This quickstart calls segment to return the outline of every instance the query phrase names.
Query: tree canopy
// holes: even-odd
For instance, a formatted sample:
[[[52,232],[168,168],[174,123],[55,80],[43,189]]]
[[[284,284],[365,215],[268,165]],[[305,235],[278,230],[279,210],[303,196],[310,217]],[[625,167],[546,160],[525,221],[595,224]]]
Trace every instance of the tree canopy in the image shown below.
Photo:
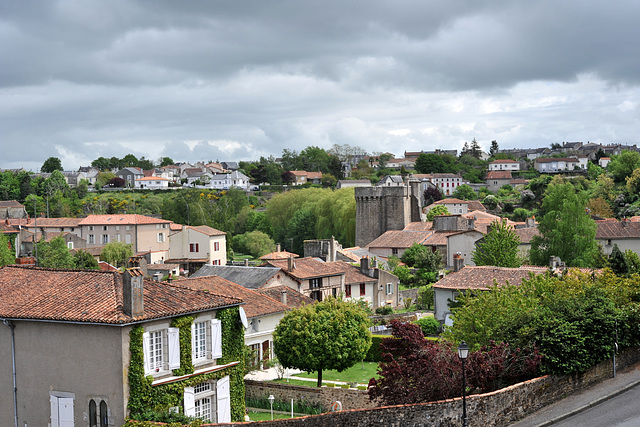
[[[8,236],[4,235],[5,234],[0,234],[0,267],[3,266],[15,263],[15,252],[11,249],[11,245]]]
[[[427,221],[433,221],[433,220],[435,216],[444,215],[450,215],[450,213],[446,207],[447,206],[441,205],[437,205],[432,208],[431,208],[427,214]]]
[[[371,335],[368,329],[369,321],[367,314],[358,304],[330,297],[323,301],[292,310],[280,321],[274,332],[274,351],[283,367],[300,369],[309,372],[318,372],[318,387],[322,386],[322,370],[334,369],[340,372],[352,366],[359,361],[363,360],[371,344]]]
[[[515,268],[520,266],[521,262],[518,258],[518,248],[520,241],[512,226],[507,225],[506,221],[500,221],[496,220],[491,223],[491,229],[476,245],[476,249],[472,255],[473,262],[478,266],[490,265],[494,266]]]
[[[117,267],[123,267],[126,265],[127,261],[133,254],[131,244],[127,244],[123,242],[111,242],[104,246],[100,254],[100,259],[104,261]]]
[[[50,158],[46,159],[41,168],[41,172],[44,173],[51,173],[57,170],[58,171],[62,171],[63,169],[62,164],[60,159],[56,157],[48,157]]]
[[[73,256],[70,252],[64,239],[62,236],[56,236],[48,242],[44,241],[37,243],[38,264],[40,267],[51,268],[75,268],[75,261]]]

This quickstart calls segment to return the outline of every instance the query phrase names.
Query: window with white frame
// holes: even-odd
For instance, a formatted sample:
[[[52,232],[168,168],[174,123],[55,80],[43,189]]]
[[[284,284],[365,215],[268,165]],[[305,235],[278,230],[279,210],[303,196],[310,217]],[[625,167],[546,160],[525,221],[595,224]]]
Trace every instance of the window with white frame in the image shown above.
[[[89,234],[91,235],[88,235],[88,243],[91,244],[95,244],[95,236],[93,234]]]
[[[193,253],[194,252],[199,252],[199,243],[190,243],[189,246],[189,251]]]
[[[102,244],[108,244],[109,242],[109,236],[107,234],[103,234],[101,240]]]
[[[165,237],[164,233],[158,233],[157,236],[157,242],[163,242],[165,241]]]
[[[222,334],[221,321],[217,319],[206,319],[192,323],[192,360],[194,364],[209,362],[222,356]]]
[[[145,375],[151,375],[158,373],[180,368],[180,359],[179,328],[157,328],[143,333],[143,345],[144,365]]]
[[[230,403],[230,379],[228,375],[213,382],[209,382],[201,383],[193,387],[186,387],[184,390],[184,414],[190,416],[198,418],[202,420],[217,423],[226,423],[231,422]]]
[[[67,242],[67,246],[69,250],[71,250],[75,247],[73,247],[73,242]]]
[[[125,243],[130,244],[131,244],[131,236],[130,234],[126,234],[125,237]]]
[[[94,229],[94,226],[88,226],[88,230],[91,231],[95,230]]]
[[[391,283],[387,283],[386,286],[386,294],[388,295],[393,293],[393,284]]]

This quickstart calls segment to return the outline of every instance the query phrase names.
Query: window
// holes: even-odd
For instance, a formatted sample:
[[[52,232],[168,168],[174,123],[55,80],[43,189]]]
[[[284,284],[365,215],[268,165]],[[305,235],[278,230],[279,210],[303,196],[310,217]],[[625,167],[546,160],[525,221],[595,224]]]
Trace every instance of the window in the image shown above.
[[[69,250],[72,250],[73,248],[73,242],[67,242],[67,246]]]
[[[89,234],[91,235],[88,235],[88,243],[91,244],[95,244],[95,236],[93,234]]]
[[[107,234],[103,234],[101,240],[102,244],[108,244],[109,242],[109,236]]]
[[[214,251],[219,251],[220,249],[220,247],[219,242],[214,242]]]
[[[88,230],[91,231],[95,230],[94,229],[94,226],[88,226]]]
[[[180,368],[179,328],[168,328],[164,329],[158,329],[143,333],[143,347],[145,375],[149,375],[155,373]]]
[[[129,231],[130,229],[130,225],[126,225],[125,228],[126,231]]]
[[[366,292],[366,286],[363,282],[361,285],[360,283],[360,296],[365,296]]]
[[[310,288],[313,289],[319,288],[322,287],[322,278],[313,278],[315,279],[310,279]]]
[[[393,293],[393,284],[391,283],[387,283],[386,286],[386,294],[389,295]]]
[[[398,249],[396,248],[392,248],[392,255],[397,256],[398,254]]]
[[[99,406],[94,399],[90,399],[89,404],[89,427],[108,427],[108,406],[105,400],[101,400]]]
[[[351,285],[346,285],[345,288],[345,294],[347,298],[350,298],[351,296]]]
[[[199,243],[190,243],[189,246],[189,251],[193,253],[194,252],[199,252]]]
[[[103,232],[104,231],[107,231],[108,229],[108,225],[107,227],[106,225],[102,227]]]
[[[192,360],[194,364],[210,361],[222,357],[222,336],[221,321],[217,319],[212,319],[193,323],[192,326]]]
[[[164,233],[158,233],[157,236],[157,242],[163,242],[165,241],[165,237]]]
[[[119,234],[117,234],[113,236],[115,241],[118,242],[122,241],[121,240],[121,235]]]
[[[131,244],[131,235],[127,234],[126,236],[125,234],[125,241],[127,244]]]
[[[215,383],[207,382],[199,384],[193,387],[186,387],[184,390],[184,414],[188,416],[196,417],[205,421],[221,423],[226,423],[231,422],[230,405],[230,383],[229,376],[218,379]]]

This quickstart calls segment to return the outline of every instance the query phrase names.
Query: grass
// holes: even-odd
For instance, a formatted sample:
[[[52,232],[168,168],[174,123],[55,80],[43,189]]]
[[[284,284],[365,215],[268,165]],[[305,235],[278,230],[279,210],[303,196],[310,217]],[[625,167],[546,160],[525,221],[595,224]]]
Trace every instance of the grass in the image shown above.
[[[248,414],[251,421],[260,421],[271,420],[271,413],[269,412],[263,412],[249,411]],[[284,419],[291,418],[290,414],[284,414],[276,413],[274,412],[273,416],[274,420],[277,419]]]
[[[356,382],[362,384],[368,384],[369,380],[374,377],[377,377],[377,372],[378,364],[373,362],[365,362],[363,370],[363,363],[359,362],[345,371],[339,372],[332,370],[323,371],[323,375],[322,376],[323,380],[350,382]],[[317,373],[308,373],[304,372],[299,374],[294,375],[294,377],[312,378],[317,380]]]
[[[304,386],[308,386],[315,387],[317,382],[318,381],[311,381],[297,380],[293,378],[290,378],[288,382],[285,378],[281,379],[275,379],[271,381],[274,382],[299,386],[299,385]],[[312,378],[314,377],[310,377],[308,378]],[[317,380],[317,376],[315,379]]]

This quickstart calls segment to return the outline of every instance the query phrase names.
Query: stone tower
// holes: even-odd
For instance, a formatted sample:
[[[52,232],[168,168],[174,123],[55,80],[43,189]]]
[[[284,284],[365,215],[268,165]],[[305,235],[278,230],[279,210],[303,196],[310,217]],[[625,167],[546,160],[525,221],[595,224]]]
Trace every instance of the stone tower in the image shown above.
[[[405,180],[404,186],[355,187],[356,211],[356,228],[355,245],[365,247],[372,241],[388,230],[402,230],[408,223],[421,221],[419,189],[419,182],[410,175]]]

